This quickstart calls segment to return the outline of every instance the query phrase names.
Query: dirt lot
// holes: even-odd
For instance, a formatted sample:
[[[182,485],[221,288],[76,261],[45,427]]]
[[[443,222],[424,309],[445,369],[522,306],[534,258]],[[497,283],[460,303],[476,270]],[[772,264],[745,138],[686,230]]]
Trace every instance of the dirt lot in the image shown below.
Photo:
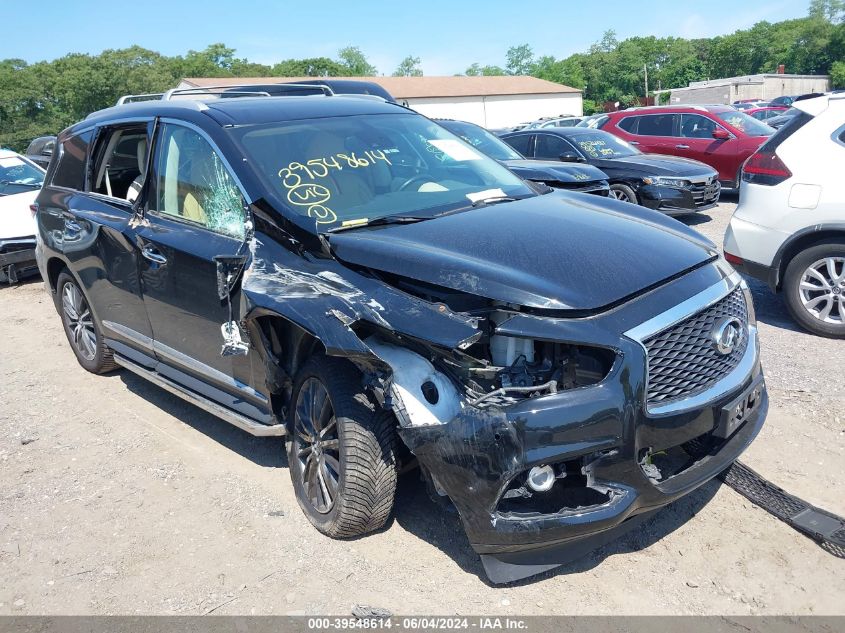
[[[294,500],[280,439],[255,439],[125,372],[97,378],[78,367],[62,332],[59,320],[40,282],[0,289],[0,385],[0,614],[349,614],[353,603],[384,607],[396,614],[646,614],[845,614],[845,560],[838,559],[715,481],[660,513],[639,531],[564,568],[508,588],[489,586],[456,518],[432,503],[414,474],[402,478],[394,520],[381,533],[342,543],[323,537],[308,524]],[[791,492],[839,514],[845,514],[844,342],[820,339],[796,330],[779,299],[756,284],[754,288],[772,409],[766,428],[743,459],[746,463]],[[734,204],[727,203],[689,222],[719,243]]]

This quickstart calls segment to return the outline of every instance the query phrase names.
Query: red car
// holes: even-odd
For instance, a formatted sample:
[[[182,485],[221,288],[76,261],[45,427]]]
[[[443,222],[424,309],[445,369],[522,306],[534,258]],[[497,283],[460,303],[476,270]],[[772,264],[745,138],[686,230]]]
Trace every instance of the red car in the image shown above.
[[[673,155],[697,160],[717,169],[723,188],[738,188],[742,163],[775,131],[766,124],[730,106],[711,106],[689,105],[685,106],[663,106],[634,108],[589,118],[579,125],[587,127],[595,127],[613,134],[638,147],[642,152]]]
[[[762,107],[758,107],[742,110],[747,114],[755,118],[756,119],[764,122],[771,118],[782,115],[789,108],[785,106],[764,106]]]

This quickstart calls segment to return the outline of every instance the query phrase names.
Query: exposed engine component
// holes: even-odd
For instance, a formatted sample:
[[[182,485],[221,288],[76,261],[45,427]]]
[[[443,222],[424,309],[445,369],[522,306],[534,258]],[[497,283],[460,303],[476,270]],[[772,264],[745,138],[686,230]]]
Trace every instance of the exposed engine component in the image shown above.
[[[379,358],[390,366],[393,372],[390,394],[393,400],[392,407],[402,426],[421,426],[447,423],[461,411],[461,398],[456,388],[448,378],[423,357],[405,348],[389,344],[373,335],[365,341],[368,346]]]

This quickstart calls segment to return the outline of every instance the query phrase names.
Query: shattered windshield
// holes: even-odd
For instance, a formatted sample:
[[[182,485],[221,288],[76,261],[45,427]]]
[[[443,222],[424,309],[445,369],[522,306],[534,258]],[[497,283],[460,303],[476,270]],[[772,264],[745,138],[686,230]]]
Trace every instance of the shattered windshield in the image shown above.
[[[501,165],[432,121],[415,114],[381,114],[300,120],[238,127],[231,130],[273,198],[294,212],[313,218],[321,230],[363,223],[389,216],[431,217],[439,213],[472,205],[489,198],[506,199],[536,195],[524,182]]]

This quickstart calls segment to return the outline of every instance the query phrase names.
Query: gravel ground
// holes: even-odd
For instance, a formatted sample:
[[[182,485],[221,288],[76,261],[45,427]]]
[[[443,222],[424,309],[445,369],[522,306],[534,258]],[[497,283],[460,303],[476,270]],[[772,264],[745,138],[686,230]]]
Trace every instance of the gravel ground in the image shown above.
[[[4,325],[0,354],[0,614],[350,614],[355,603],[383,607],[397,614],[845,614],[845,564],[724,486],[713,481],[659,513],[640,530],[565,567],[511,587],[489,586],[456,518],[430,501],[414,472],[402,477],[394,520],[381,532],[351,541],[331,541],[313,530],[294,499],[280,440],[251,437],[126,372],[97,377],[79,368],[61,330],[59,319],[40,282],[0,288],[0,320]],[[817,338],[796,330],[780,300],[755,283],[754,290],[772,407],[767,425],[742,460],[789,491],[839,514],[845,514],[845,432],[841,417],[844,342]],[[733,207],[729,198],[719,208],[687,221],[719,243]]]

